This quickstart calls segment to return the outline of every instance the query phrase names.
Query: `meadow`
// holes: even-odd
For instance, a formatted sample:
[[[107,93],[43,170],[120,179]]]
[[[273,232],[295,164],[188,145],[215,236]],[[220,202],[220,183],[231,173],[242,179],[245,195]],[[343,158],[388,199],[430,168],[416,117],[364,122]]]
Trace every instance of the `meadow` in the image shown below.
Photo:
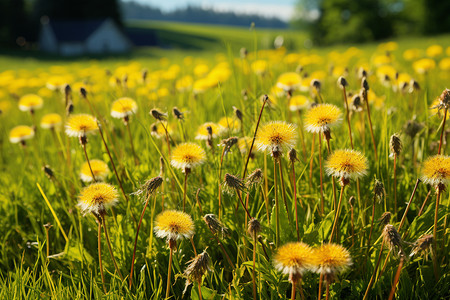
[[[450,179],[447,113],[450,102],[450,36],[412,37],[379,43],[311,49],[304,33],[165,23],[135,23],[131,26],[158,29],[166,48],[142,48],[128,56],[71,60],[6,52],[0,57],[0,249],[0,299],[251,299],[447,299],[450,295],[448,220],[450,199],[446,186]],[[285,47],[273,48],[273,38],[283,35]]]

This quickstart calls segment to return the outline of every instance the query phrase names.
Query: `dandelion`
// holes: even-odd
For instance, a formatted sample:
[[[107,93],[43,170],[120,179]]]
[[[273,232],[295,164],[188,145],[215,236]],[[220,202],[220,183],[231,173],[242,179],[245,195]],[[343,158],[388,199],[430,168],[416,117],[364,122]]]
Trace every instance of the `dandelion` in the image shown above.
[[[442,130],[441,132],[439,146],[438,154],[441,154],[441,149],[443,141],[443,134],[445,129],[445,125],[447,117],[447,112],[450,106],[450,89],[445,89],[441,94],[439,98],[439,104],[435,107],[439,110],[444,109]]]
[[[32,115],[36,109],[38,109],[42,108],[43,104],[43,100],[40,96],[33,94],[28,94],[21,97],[18,104],[20,110],[26,112],[30,112]]]
[[[333,237],[339,217],[339,214],[343,195],[345,186],[350,183],[350,178],[357,179],[366,175],[368,166],[367,159],[360,152],[353,150],[335,150],[329,157],[326,163],[327,173],[332,176],[339,178],[341,186],[341,192],[336,212],[333,228],[331,234],[330,241],[332,241]]]
[[[195,139],[200,140],[207,140],[210,138],[217,138],[221,131],[221,127],[217,124],[212,122],[207,122],[198,127]]]
[[[9,135],[9,139],[11,143],[19,143],[23,146],[26,146],[26,140],[33,138],[35,134],[35,132],[33,128],[29,126],[24,125],[20,125],[15,127],[11,130]]]
[[[288,218],[290,217],[287,205],[283,176],[281,159],[280,158],[284,149],[288,149],[294,147],[296,135],[295,133],[296,129],[294,125],[281,121],[274,121],[276,122],[271,122],[262,127],[260,132],[257,137],[256,144],[260,151],[270,151],[274,162],[274,188],[276,212],[276,225],[277,246],[279,241],[279,208],[277,192],[277,187],[276,168],[277,162],[279,167],[280,179],[282,187],[283,198]]]
[[[307,244],[300,242],[293,243],[289,243],[282,246],[278,249],[273,261],[274,265],[276,269],[284,274],[289,276],[289,280],[292,285],[292,293],[291,299],[295,299],[296,289],[296,284],[300,282],[300,290],[302,292],[301,285],[301,280],[302,276],[305,272],[314,268],[315,266],[315,261],[313,258],[313,251]],[[303,293],[301,292],[302,296],[303,299]]]
[[[62,118],[59,114],[55,113],[50,113],[52,114],[47,114],[43,116],[41,120],[40,125],[43,129],[48,129],[53,130],[58,127],[62,124]]]
[[[166,210],[159,214],[156,218],[154,231],[155,231],[157,237],[166,238],[169,246],[170,251],[168,271],[167,281],[166,294],[165,298],[168,299],[170,292],[170,287],[172,263],[173,252],[176,248],[177,244],[177,240],[184,238],[190,238],[194,233],[194,224],[191,217],[187,214],[183,212],[174,210]]]
[[[228,117],[222,117],[217,124],[219,127],[220,125],[220,133],[229,131],[232,132],[238,132],[241,128],[241,124],[239,120],[237,119],[232,118]]]
[[[159,176],[158,176],[146,181],[139,191],[138,190],[135,194],[141,195],[139,194],[145,193],[145,198],[146,198],[143,210],[137,227],[135,240],[134,243],[133,257],[132,257],[130,274],[129,279],[129,288],[131,289],[133,277],[133,272],[135,260],[135,256],[137,247],[138,236],[139,232],[141,226],[145,211],[148,205],[150,198],[150,196],[154,194],[157,189],[161,186],[163,182],[163,178]]]
[[[300,87],[302,80],[300,76],[297,72],[289,72],[281,74],[277,81],[277,87],[284,90],[286,94],[288,99],[290,99],[294,90],[298,89]]]
[[[402,148],[402,143],[400,138],[397,134],[393,134],[390,139],[390,149],[394,157],[394,167],[393,171],[394,173],[394,212],[397,213],[397,178],[396,174],[397,160],[398,156],[401,152]]]
[[[380,218],[378,220],[383,226],[387,225],[390,222],[392,214],[388,211],[386,212],[384,212]]]
[[[370,250],[371,235],[372,235],[374,219],[375,212],[375,208],[376,200],[380,200],[381,202],[381,199],[385,198],[386,194],[385,187],[384,189],[384,184],[380,181],[376,179],[375,178],[374,189],[373,201],[372,210],[372,214],[371,223],[368,241],[368,247],[366,247]]]
[[[196,256],[191,260],[187,262],[190,265],[185,269],[184,274],[187,278],[185,290],[183,292],[183,296],[189,284],[196,281],[198,285],[199,299],[202,300],[201,286],[203,277],[207,271],[211,271],[211,259],[205,248],[203,252]]]
[[[94,177],[91,175],[94,174],[96,180],[104,181],[108,175],[110,171],[107,164],[104,161],[95,159],[90,161],[90,168],[88,163],[86,162],[82,165],[80,173],[81,180],[84,182],[90,182],[94,181]],[[92,168],[92,172],[91,174],[91,170]]]
[[[96,181],[94,173],[90,164],[86,149],[86,145],[88,141],[87,136],[88,133],[92,133],[99,129],[96,119],[92,116],[87,114],[79,114],[77,115],[73,115],[68,118],[66,125],[66,135],[73,137],[78,137],[84,151],[85,157],[91,171],[92,176],[94,181]]]
[[[186,190],[187,184],[187,177],[193,167],[200,165],[205,162],[206,158],[206,154],[204,150],[198,145],[193,143],[184,143],[180,144],[173,150],[171,158],[171,165],[176,168],[180,169],[184,172],[185,176],[184,184],[183,197],[183,211],[185,211]]]
[[[314,260],[317,267],[316,272],[320,274],[319,290],[318,299],[321,300],[321,294],[322,280],[324,279],[327,284],[326,291],[328,300],[329,296],[329,285],[334,279],[337,274],[343,272],[352,265],[352,260],[348,250],[341,246],[341,245],[329,243],[330,244],[324,244],[318,248],[314,249]]]
[[[410,255],[408,256],[412,257],[417,254],[423,253],[427,253],[430,250],[433,243],[433,235],[428,234],[424,234],[426,235],[423,235],[418,239],[414,242],[414,245]]]
[[[150,111],[150,115],[158,121],[159,121],[160,125],[163,127],[166,138],[166,141],[168,149],[169,157],[171,154],[171,150],[169,138],[169,133],[167,127],[168,127],[166,122],[166,124],[163,122],[167,120],[167,114],[161,112],[157,109],[153,109]],[[153,129],[152,132],[153,134]]]
[[[230,137],[230,138],[222,140],[220,146],[223,146],[223,148],[220,159],[219,170],[219,174],[218,178],[220,179],[222,175],[223,157],[229,152],[231,147],[238,142],[238,138],[236,137]],[[222,186],[219,180],[219,219],[221,218],[222,208],[222,194],[221,189],[222,191]]]
[[[102,223],[109,251],[114,264],[114,266],[121,279],[123,279],[122,275],[118,267],[115,259],[113,253],[106,224],[106,210],[113,207],[114,205],[118,203],[118,192],[114,186],[104,183],[93,183],[82,190],[78,198],[78,204],[83,214],[91,213],[96,217],[98,224],[98,249],[100,270],[104,289],[106,293],[104,274],[103,276],[103,271],[101,255],[101,233]]]

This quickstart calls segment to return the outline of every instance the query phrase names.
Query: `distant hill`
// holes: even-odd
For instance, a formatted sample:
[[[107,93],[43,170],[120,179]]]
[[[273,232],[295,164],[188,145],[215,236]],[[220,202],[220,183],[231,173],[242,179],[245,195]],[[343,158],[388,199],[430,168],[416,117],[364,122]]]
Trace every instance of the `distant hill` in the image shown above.
[[[162,12],[160,9],[134,2],[124,2],[120,2],[122,17],[124,21],[131,20],[143,20],[166,21],[170,21],[194,23],[225,25],[242,26],[249,26],[253,22],[260,28],[287,28],[288,24],[280,19],[274,18],[268,18],[257,15],[237,14],[230,12],[215,12],[215,11],[198,7],[189,6],[183,9],[179,9],[172,12]]]

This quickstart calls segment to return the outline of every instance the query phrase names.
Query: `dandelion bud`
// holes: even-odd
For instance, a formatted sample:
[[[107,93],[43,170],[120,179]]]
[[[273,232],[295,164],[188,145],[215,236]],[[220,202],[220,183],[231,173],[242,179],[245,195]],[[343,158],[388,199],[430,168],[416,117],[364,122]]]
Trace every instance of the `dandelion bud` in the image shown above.
[[[80,93],[83,98],[86,99],[87,97],[87,92],[85,88],[83,87],[80,88]]]
[[[378,220],[383,226],[389,224],[389,223],[391,219],[391,214],[388,210],[388,212],[384,212],[380,218]]]
[[[249,188],[255,185],[262,183],[263,175],[263,173],[261,169],[259,168],[257,169],[256,169],[251,173],[247,176],[246,181],[246,186]]]
[[[240,49],[240,54],[241,58],[245,59],[246,58],[248,54],[248,50],[244,47]]]
[[[70,99],[69,101],[66,108],[66,114],[67,116],[71,114],[72,112],[73,114],[74,107],[73,103]]]
[[[364,68],[360,67],[358,71],[358,78],[362,78],[367,77],[367,72]]]
[[[162,121],[166,120],[167,115],[163,113],[156,109],[152,109],[150,112],[151,115],[157,120]]]
[[[70,95],[72,90],[69,84],[66,84],[64,88],[64,92],[67,98],[69,95]]]
[[[214,214],[206,214],[203,218],[203,219],[213,234],[221,234],[222,237],[227,236],[228,236],[229,232],[228,228],[223,225],[217,218]]]
[[[250,235],[254,238],[258,236],[258,234],[261,230],[261,225],[259,221],[257,219],[253,218],[249,221],[248,226],[248,231]]]
[[[220,146],[224,146],[225,148],[225,152],[228,152],[232,146],[236,144],[238,142],[238,138],[236,137],[231,137],[226,139],[225,139],[221,141]]]
[[[425,234],[427,235],[422,235],[414,244],[414,246],[410,255],[410,257],[411,257],[420,252],[427,252],[431,247],[433,243],[433,235],[431,235]]]
[[[248,91],[245,89],[244,88],[241,92],[241,94],[244,100],[247,100],[248,98]]]
[[[405,255],[402,245],[402,240],[400,235],[397,231],[395,227],[393,225],[387,224],[384,228],[382,232],[382,235],[384,243],[388,245],[391,251],[396,252],[401,256]]]
[[[362,81],[361,86],[364,90],[365,91],[367,92],[370,88],[369,89],[369,85],[367,81],[366,77],[363,77]]]
[[[346,79],[342,76],[338,78],[338,81],[337,81],[340,88],[344,88],[344,87],[348,86],[348,81],[347,83]]]
[[[164,172],[164,167],[165,161],[164,163],[164,159],[161,155],[160,160],[160,175],[158,176],[163,176]]]
[[[450,104],[450,89],[448,89],[446,88],[442,93],[439,98],[442,107],[443,106],[445,108],[449,108]]]
[[[361,98],[359,94],[355,94],[352,98],[352,109],[355,111],[361,111],[363,110]]]
[[[318,91],[320,91],[321,87],[321,82],[317,79],[313,79],[311,82],[311,87],[315,88]]]
[[[145,68],[142,72],[142,78],[143,82],[147,82],[146,81],[148,74],[148,70],[146,69]]]
[[[174,116],[178,119],[181,120],[183,120],[184,116],[183,118],[183,113],[176,107],[174,107],[172,111]]]
[[[51,169],[49,165],[46,165],[42,168],[47,177],[50,179],[54,178],[54,173],[52,169]]]
[[[376,179],[375,178],[374,191],[374,196],[379,200],[386,196],[386,193],[384,185],[382,182]]]
[[[236,176],[235,176],[228,173],[225,175],[224,183],[223,181],[224,190],[231,194],[232,194],[236,191],[243,191],[245,188],[245,186],[242,180]]]
[[[289,152],[288,154],[289,158],[289,159],[291,162],[292,163],[293,163],[298,160],[297,156],[297,152],[293,147]]]
[[[234,106],[233,107],[233,108],[236,118],[240,120],[242,123],[243,117],[243,113],[240,111],[242,110],[240,110]]]
[[[212,136],[213,132],[213,131],[211,126],[207,126],[206,129],[208,133],[208,135]]]
[[[391,152],[398,156],[401,153],[402,149],[402,143],[400,138],[397,134],[393,134],[391,137],[390,142],[390,146]]]
[[[415,91],[420,91],[421,88],[419,84],[416,80],[412,79],[411,80],[409,84],[410,86],[409,93],[413,93]]]

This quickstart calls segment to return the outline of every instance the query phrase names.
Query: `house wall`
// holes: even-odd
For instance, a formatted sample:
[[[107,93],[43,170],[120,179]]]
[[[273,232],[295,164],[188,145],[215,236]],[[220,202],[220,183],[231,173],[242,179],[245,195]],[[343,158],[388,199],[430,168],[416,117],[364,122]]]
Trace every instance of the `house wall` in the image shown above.
[[[128,39],[118,28],[112,20],[107,19],[97,30],[90,35],[86,41],[86,49],[87,53],[97,54],[108,53],[122,53],[127,52],[131,50],[131,43]]]
[[[52,29],[51,30],[51,26],[47,23],[42,25],[41,30],[39,36],[39,46],[40,50],[45,52],[52,53],[58,53],[58,43]]]
[[[82,55],[86,53],[86,47],[84,42],[61,42],[59,48],[59,54],[63,56],[75,56]]]

